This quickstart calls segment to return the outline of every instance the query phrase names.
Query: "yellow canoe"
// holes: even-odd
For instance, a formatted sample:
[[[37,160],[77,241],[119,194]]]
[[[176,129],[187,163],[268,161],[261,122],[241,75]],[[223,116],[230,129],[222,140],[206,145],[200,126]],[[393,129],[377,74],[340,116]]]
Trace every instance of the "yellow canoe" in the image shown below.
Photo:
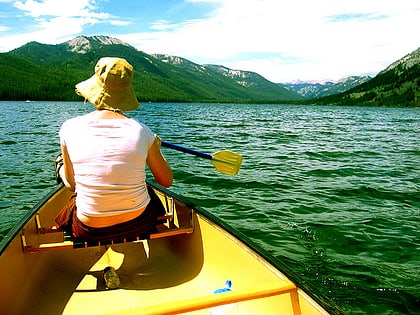
[[[70,196],[69,192],[61,186],[52,192],[29,213],[0,243],[0,314],[179,314],[183,313],[198,314],[265,314],[329,314],[326,310],[273,265],[269,255],[260,251],[239,233],[202,209],[196,207],[180,196],[149,182],[160,197],[167,210],[167,215],[146,240],[119,240],[112,244],[86,244],[67,239],[63,232],[50,229],[57,211],[63,206]],[[114,267],[120,278],[119,288],[111,290],[106,287],[103,278],[103,270],[109,266]],[[224,287],[227,280],[233,284],[230,291],[215,294],[216,290]]]

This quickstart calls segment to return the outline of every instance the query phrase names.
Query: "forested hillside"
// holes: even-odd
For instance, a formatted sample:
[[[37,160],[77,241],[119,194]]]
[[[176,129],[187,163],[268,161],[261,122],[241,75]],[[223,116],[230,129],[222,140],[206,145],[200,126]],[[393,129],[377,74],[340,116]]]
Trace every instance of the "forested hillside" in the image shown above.
[[[420,48],[393,63],[386,69],[370,80],[342,93],[308,100],[296,92],[291,87],[287,88],[281,84],[270,82],[257,73],[231,69],[218,65],[200,65],[179,57],[161,54],[149,55],[117,39],[104,36],[80,36],[70,41],[56,45],[49,45],[32,42],[7,53],[0,53],[0,100],[34,100],[67,101],[82,100],[74,92],[75,84],[86,79],[93,74],[94,67],[98,59],[104,56],[118,56],[126,59],[136,68],[133,85],[139,101],[197,102],[280,103],[335,104],[346,105],[401,106],[420,106]],[[340,85],[347,85],[347,81]]]
[[[59,66],[54,66],[44,67],[30,61],[11,54],[0,54],[0,100],[55,100],[60,101],[81,99],[74,94],[74,83],[82,76],[75,73],[67,73]]]
[[[405,56],[391,65],[369,81],[345,92],[314,100],[312,102],[323,104],[361,105],[388,106],[420,107],[420,48],[415,51]]]
[[[129,45],[117,44],[102,44],[95,38],[85,38],[89,43],[91,48],[81,53],[76,51],[66,43],[55,45],[46,45],[35,42],[29,43],[8,53],[0,54],[0,69],[2,84],[0,88],[0,100],[81,100],[74,92],[75,84],[87,78],[93,74],[94,66],[99,58],[105,56],[118,56],[126,59],[135,67],[135,73],[133,85],[139,101],[211,102],[278,102],[303,99],[300,95],[281,86],[277,86],[267,80],[260,80],[258,84],[243,85],[231,78],[210,69],[203,68],[199,71],[194,71],[189,67],[184,67],[161,61],[157,58],[137,50]]]

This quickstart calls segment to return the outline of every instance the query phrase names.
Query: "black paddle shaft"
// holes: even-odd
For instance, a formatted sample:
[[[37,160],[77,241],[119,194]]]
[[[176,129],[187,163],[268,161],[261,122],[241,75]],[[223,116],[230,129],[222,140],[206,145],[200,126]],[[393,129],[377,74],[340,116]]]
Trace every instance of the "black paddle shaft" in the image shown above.
[[[197,156],[205,159],[212,160],[212,155],[194,150],[175,144],[170,143],[163,141],[162,141],[161,145],[164,147],[172,149],[179,151]]]

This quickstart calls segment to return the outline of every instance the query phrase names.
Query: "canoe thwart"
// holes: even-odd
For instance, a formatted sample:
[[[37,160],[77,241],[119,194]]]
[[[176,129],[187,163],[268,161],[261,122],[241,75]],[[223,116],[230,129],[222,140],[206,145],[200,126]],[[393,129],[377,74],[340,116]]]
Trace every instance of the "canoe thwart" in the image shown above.
[[[35,217],[36,228],[38,233],[40,234],[57,233],[63,232],[63,230],[58,228],[50,228],[42,227],[41,222],[40,215],[38,214],[36,214]]]
[[[100,241],[85,241],[74,238],[71,234],[61,229],[57,229],[43,226],[40,214],[34,216],[35,229],[33,232],[28,229],[22,229],[21,234],[22,247],[24,252],[35,252],[62,249],[74,249],[127,243],[141,241],[145,239],[145,237],[124,238],[112,240]],[[157,223],[146,239],[155,239],[193,233],[194,229],[193,209],[186,205],[175,200],[171,197],[164,194],[157,190],[156,193],[160,198],[165,209],[165,214],[157,218]]]

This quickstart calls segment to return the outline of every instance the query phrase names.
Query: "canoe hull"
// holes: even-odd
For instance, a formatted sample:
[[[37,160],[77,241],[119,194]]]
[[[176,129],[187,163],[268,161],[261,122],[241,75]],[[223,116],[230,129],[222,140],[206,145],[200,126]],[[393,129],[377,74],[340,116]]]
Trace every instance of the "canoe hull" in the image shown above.
[[[2,243],[2,252],[0,258],[1,299],[0,314],[171,314],[191,312],[195,314],[328,314],[325,310],[264,258],[197,209],[193,209],[194,232],[109,246],[97,246],[80,249],[43,250],[29,253],[23,251],[22,235],[26,236],[28,243],[43,242],[52,236],[40,235],[36,228],[35,214],[41,214],[43,225],[51,225],[56,213],[65,203],[70,194],[63,188],[59,188],[36,207],[11,233],[12,237]],[[109,265],[117,270],[121,283],[117,290],[107,290],[103,280],[103,271]],[[232,281],[232,292],[213,294],[215,290],[223,287],[227,279]],[[192,209],[193,205],[181,200],[176,207]],[[157,186],[153,187],[160,193],[169,194]]]

